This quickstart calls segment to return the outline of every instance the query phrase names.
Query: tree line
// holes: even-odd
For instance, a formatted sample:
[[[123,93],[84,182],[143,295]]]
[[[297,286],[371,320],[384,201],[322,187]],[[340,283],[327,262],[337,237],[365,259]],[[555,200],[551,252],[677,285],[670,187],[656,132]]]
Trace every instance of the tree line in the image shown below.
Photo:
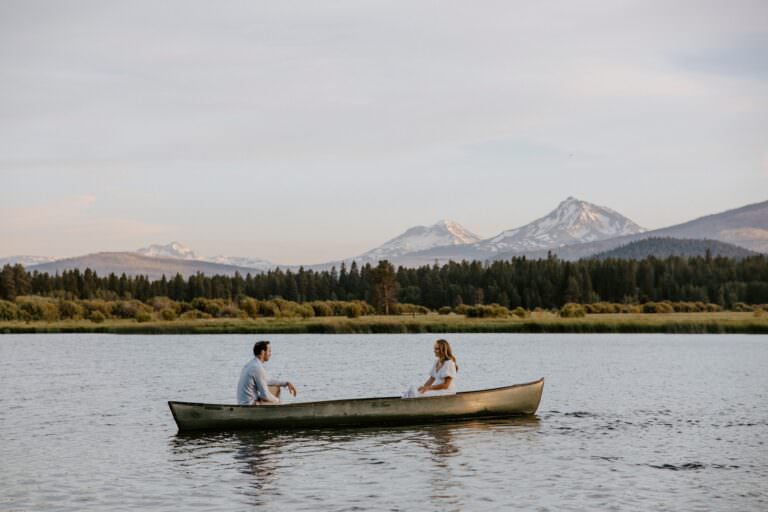
[[[662,259],[651,257],[639,260],[618,259],[565,261],[552,257],[536,260],[521,258],[492,262],[466,261],[422,266],[417,268],[394,267],[387,261],[359,266],[355,263],[321,271],[301,268],[296,271],[277,269],[260,274],[226,276],[197,274],[185,278],[180,275],[152,280],[145,276],[110,275],[101,277],[91,270],[70,270],[55,274],[26,271],[22,265],[5,265],[0,273],[0,299],[13,301],[17,296],[36,295],[69,299],[134,299],[146,301],[154,297],[167,297],[175,301],[191,301],[197,298],[234,300],[241,297],[265,300],[280,298],[298,303],[317,301],[363,301],[386,313],[398,303],[415,304],[432,310],[463,305],[496,304],[507,307],[559,309],[567,303],[591,304],[601,302],[632,304],[663,301],[712,303],[731,310],[737,303],[768,304],[768,256],[762,255],[740,259],[706,256],[699,257],[670,257]]]

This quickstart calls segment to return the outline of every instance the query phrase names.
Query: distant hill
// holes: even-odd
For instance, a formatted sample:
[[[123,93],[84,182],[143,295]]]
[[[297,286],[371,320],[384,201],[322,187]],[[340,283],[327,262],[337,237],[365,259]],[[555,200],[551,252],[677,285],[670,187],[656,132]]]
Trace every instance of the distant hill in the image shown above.
[[[32,265],[44,263],[56,260],[51,257],[39,256],[19,255],[17,256],[13,256],[0,258],[0,267],[7,265],[13,265],[20,264],[26,267]]]
[[[683,239],[654,237],[648,239],[636,241],[608,251],[592,256],[597,259],[641,259],[651,256],[662,259],[672,256],[682,256],[686,257],[705,256],[708,250],[713,257],[719,256],[738,259],[756,255],[757,253],[741,247],[719,241],[703,239]]]
[[[164,245],[155,244],[139,249],[135,252],[145,256],[157,258],[168,258],[184,260],[192,260],[200,262],[207,262],[262,271],[272,269],[279,266],[261,258],[245,257],[236,257],[220,255],[211,257],[201,256],[187,246],[178,242],[174,241]]]
[[[119,274],[134,275],[146,275],[153,279],[159,279],[164,275],[169,279],[178,273],[185,277],[201,272],[207,275],[223,275],[232,276],[237,272],[244,276],[249,273],[254,274],[261,272],[257,269],[241,267],[196,260],[185,260],[174,258],[151,257],[131,252],[101,252],[74,258],[63,259],[26,267],[30,271],[46,272],[50,274],[66,270],[77,269],[83,270],[89,268],[99,275]]]

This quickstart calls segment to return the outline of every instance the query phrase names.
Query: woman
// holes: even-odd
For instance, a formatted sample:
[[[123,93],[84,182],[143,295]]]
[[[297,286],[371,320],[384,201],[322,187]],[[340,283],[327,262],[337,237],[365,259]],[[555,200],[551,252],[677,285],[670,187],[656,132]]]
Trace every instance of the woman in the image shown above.
[[[404,398],[413,398],[428,393],[432,395],[445,394],[455,394],[455,378],[458,368],[455,357],[452,352],[451,347],[447,340],[440,339],[435,342],[434,351],[437,360],[430,370],[430,376],[426,382],[422,386],[415,390],[413,386],[404,394]]]

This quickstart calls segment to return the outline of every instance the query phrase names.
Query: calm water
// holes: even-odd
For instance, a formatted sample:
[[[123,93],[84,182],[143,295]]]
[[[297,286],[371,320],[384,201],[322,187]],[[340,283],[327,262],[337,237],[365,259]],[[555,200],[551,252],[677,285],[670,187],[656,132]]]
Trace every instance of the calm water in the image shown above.
[[[622,335],[521,335],[469,334],[447,336],[460,360],[459,388],[476,389],[528,381],[544,376],[547,380],[538,416],[527,420],[481,421],[417,427],[178,436],[166,400],[232,402],[239,370],[248,359],[255,336],[0,335],[0,510],[192,510],[492,510],[504,507],[532,510],[768,510],[768,336]],[[299,387],[301,401],[346,397],[390,396],[424,379],[431,364],[433,335],[273,336],[272,376],[290,377]]]

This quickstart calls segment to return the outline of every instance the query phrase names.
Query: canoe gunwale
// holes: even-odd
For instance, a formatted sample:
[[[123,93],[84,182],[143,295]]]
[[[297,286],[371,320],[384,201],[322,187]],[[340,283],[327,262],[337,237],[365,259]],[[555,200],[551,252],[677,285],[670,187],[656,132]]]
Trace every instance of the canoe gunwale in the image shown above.
[[[326,400],[308,402],[288,403],[282,403],[266,407],[290,408],[303,407],[314,405],[331,405],[337,403],[344,403],[355,402],[359,403],[369,401],[404,399],[400,396],[390,396],[386,397],[376,397]],[[534,381],[506,386],[477,390],[465,391],[450,395],[438,395],[417,397],[418,400],[429,400],[440,399],[458,396],[468,396],[476,394],[506,390],[515,388],[535,385],[544,382],[544,377]],[[178,424],[173,405],[176,404],[187,406],[193,406],[231,408],[245,408],[264,407],[259,405],[218,404],[195,402],[173,401],[167,401],[176,422]]]

